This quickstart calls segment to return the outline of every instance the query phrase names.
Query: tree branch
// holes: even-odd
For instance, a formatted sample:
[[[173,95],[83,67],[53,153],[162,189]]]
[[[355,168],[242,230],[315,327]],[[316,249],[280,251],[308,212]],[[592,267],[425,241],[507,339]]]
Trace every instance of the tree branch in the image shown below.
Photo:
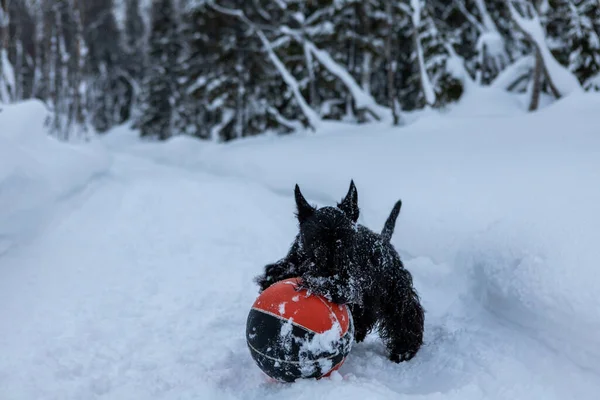
[[[379,120],[383,120],[388,118],[389,112],[386,108],[378,104],[372,96],[361,88],[354,78],[350,75],[346,69],[335,61],[327,51],[320,49],[313,43],[305,38],[299,33],[286,26],[280,28],[281,33],[292,37],[301,44],[303,44],[325,68],[331,73],[340,79],[345,85],[350,92],[355,102],[357,108],[369,111],[373,116]]]
[[[577,78],[554,58],[545,41],[545,33],[538,14],[530,3],[521,3],[525,8],[528,17],[526,19],[515,7],[514,0],[508,0],[508,5],[512,19],[514,20],[517,26],[534,46],[539,53],[543,62],[544,73],[554,95],[558,98],[582,90],[581,86]]]
[[[223,7],[211,0],[206,3],[218,12],[235,17],[246,24],[260,39],[271,61],[275,66],[285,82],[292,91],[294,96],[307,120],[309,125],[312,130],[316,130],[320,124],[321,120],[318,115],[308,104],[300,91],[298,82],[286,68],[274,51],[271,44],[261,29],[256,26],[241,10],[234,10]]]

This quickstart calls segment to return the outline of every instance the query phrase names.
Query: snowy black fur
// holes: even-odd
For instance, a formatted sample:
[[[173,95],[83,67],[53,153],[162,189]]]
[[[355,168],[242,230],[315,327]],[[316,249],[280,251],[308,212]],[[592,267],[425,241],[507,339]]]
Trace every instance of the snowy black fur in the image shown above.
[[[380,235],[357,223],[359,212],[357,190],[352,180],[348,193],[336,207],[329,206],[320,208],[309,205],[296,184],[295,193],[299,231],[287,255],[282,259],[266,266],[264,274],[255,279],[262,291],[277,281],[293,277],[300,277],[305,288],[314,293],[322,295],[336,303],[349,305],[354,319],[356,342],[361,342],[371,330],[376,329],[388,348],[390,360],[396,362],[411,360],[422,345],[424,325],[424,312],[417,293],[413,287],[412,276],[404,267],[399,255],[390,242],[402,202],[398,201],[393,208]]]

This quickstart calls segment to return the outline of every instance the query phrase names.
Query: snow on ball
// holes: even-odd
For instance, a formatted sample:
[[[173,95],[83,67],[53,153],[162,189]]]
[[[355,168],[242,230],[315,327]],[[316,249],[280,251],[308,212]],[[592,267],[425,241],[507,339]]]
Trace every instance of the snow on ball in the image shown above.
[[[261,293],[252,306],[247,319],[246,334],[247,344],[253,358],[262,371],[273,379],[283,382],[292,382],[298,379],[319,378],[327,376],[341,367],[352,347],[354,334],[354,327],[351,313],[347,306],[333,303],[322,297],[298,288],[299,278],[292,278],[275,283]]]

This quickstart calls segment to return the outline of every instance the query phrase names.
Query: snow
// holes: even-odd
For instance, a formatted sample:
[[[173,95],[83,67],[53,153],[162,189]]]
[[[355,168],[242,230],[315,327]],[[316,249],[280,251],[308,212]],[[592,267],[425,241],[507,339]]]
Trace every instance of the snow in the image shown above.
[[[89,145],[64,144],[44,134],[44,124],[48,114],[44,105],[35,99],[18,104],[1,106],[0,113],[0,197],[0,254],[36,230],[41,229],[53,212],[57,202],[61,202],[81,191],[95,179],[107,171],[111,156],[102,148],[95,144]]]
[[[43,136],[41,126],[46,111],[36,101],[4,108],[0,113],[0,226],[8,233],[46,217],[52,221],[42,231],[30,230],[12,238],[17,244],[0,255],[0,386],[3,398],[14,399],[334,399],[595,399],[600,388],[600,303],[598,274],[600,210],[600,137],[597,132],[600,93],[577,93],[529,114],[492,92],[475,91],[444,115],[429,113],[398,129],[385,124],[360,125],[324,122],[318,134],[300,133],[283,137],[264,136],[220,145],[179,137],[166,143],[142,142],[123,126],[89,145],[67,145]],[[330,204],[342,198],[352,177],[357,185],[362,223],[379,231],[395,201],[401,197],[404,205],[392,240],[410,270],[427,312],[425,345],[412,361],[399,364],[388,362],[382,342],[373,334],[364,343],[354,344],[345,364],[329,379],[280,384],[268,380],[252,360],[245,342],[245,320],[258,291],[252,280],[266,264],[284,255],[295,234],[293,187],[297,182],[312,203]],[[491,103],[495,98],[502,113],[493,114]],[[27,206],[27,212],[14,213],[15,205]]]
[[[482,55],[485,51],[486,56],[494,60],[498,69],[501,69],[506,63],[507,56],[505,43],[501,34],[496,30],[494,31],[488,31],[481,34],[477,40],[476,49]]]
[[[600,91],[600,73],[597,74],[591,77],[586,81],[584,86],[586,90],[589,90]]]
[[[490,87],[508,90],[524,76],[529,75],[533,69],[535,61],[533,55],[527,55],[519,58],[500,72],[490,84]]]
[[[460,98],[456,103],[447,106],[453,118],[465,118],[470,119],[474,118],[506,116],[506,117],[524,114],[527,109],[526,101],[504,90],[495,87],[473,86],[467,95]]]

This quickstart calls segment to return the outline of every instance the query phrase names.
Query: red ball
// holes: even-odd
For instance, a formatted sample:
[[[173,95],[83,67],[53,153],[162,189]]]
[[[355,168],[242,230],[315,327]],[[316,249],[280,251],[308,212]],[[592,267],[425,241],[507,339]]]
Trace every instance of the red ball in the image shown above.
[[[275,283],[261,293],[254,303],[248,316],[246,330],[247,345],[253,358],[262,371],[272,378],[284,382],[292,382],[298,379],[317,378],[327,376],[342,365],[350,351],[353,343],[354,327],[351,313],[347,306],[333,303],[321,296],[310,294],[304,289],[298,289],[299,278],[292,278]]]

